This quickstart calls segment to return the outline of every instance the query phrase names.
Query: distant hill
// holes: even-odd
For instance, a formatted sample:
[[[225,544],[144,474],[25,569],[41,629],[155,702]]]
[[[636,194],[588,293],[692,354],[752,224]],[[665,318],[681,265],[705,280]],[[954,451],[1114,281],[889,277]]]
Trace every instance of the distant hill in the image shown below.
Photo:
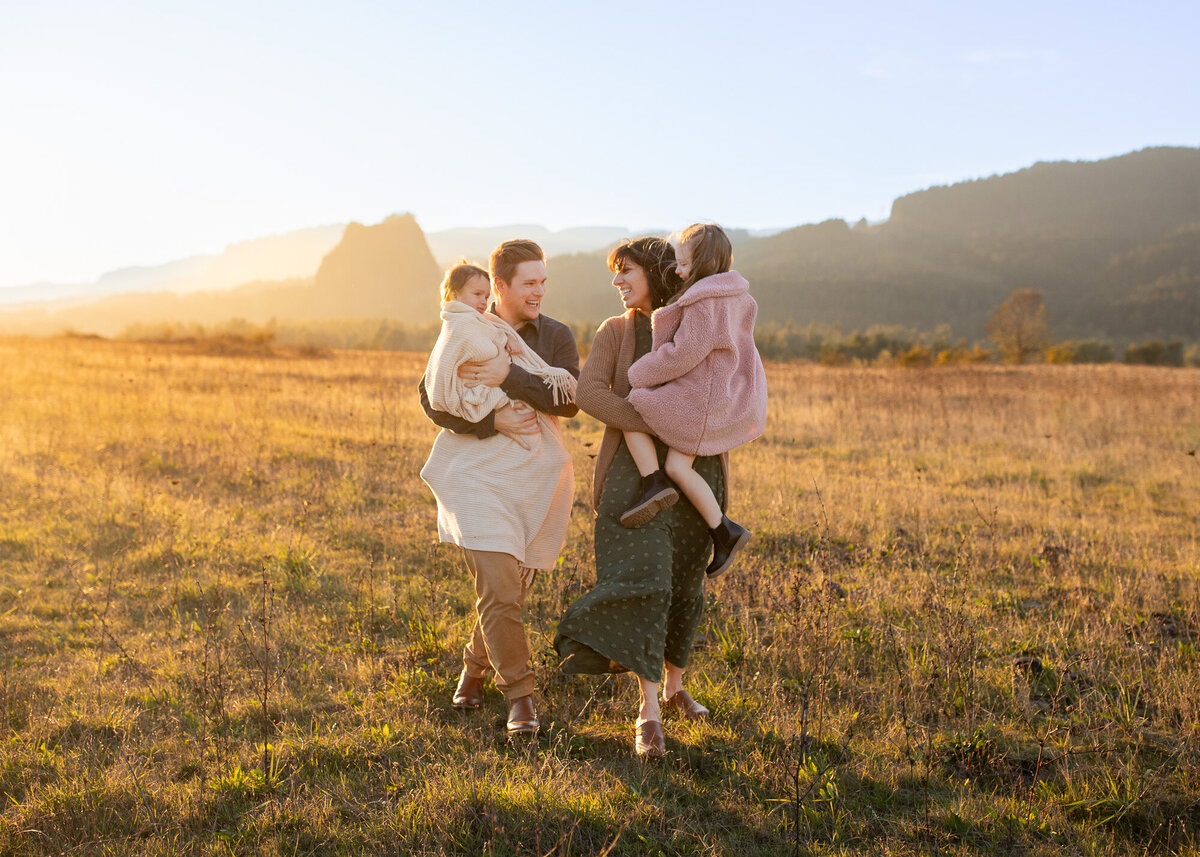
[[[302,229],[282,234],[231,244],[220,254],[199,255],[154,266],[129,267],[106,273],[93,283],[43,283],[0,289],[0,305],[39,303],[66,299],[73,300],[88,299],[121,293],[162,291],[185,292],[226,289],[255,280],[276,280],[312,276],[326,253],[340,240],[345,223]]]
[[[982,338],[990,312],[1016,288],[1032,288],[1043,292],[1054,334],[1061,338],[1101,337],[1116,340],[1162,337],[1200,341],[1200,148],[1155,148],[1097,162],[1040,163],[1019,172],[909,194],[896,200],[889,220],[876,226],[833,220],[764,237],[734,235],[735,265],[749,280],[763,321],[836,324],[846,330],[896,324],[927,330],[948,323],[959,337]],[[568,318],[595,318],[618,311],[602,253],[551,259],[551,282],[559,313]]]
[[[352,223],[346,226],[340,242],[323,257],[314,277],[257,281],[226,290],[180,294],[175,292],[125,293],[69,306],[0,314],[0,331],[45,334],[67,329],[113,336],[129,325],[168,322],[192,322],[209,325],[237,318],[260,324],[273,319],[388,318],[421,324],[437,320],[440,271],[412,214],[395,215],[374,226]]]
[[[412,214],[392,216],[374,227],[353,223],[347,227],[341,241],[322,261],[316,275],[311,304],[306,311],[293,313],[293,317],[380,317],[419,322],[438,320],[439,314],[439,289],[441,271],[431,253],[424,235]]]
[[[1181,228],[1155,243],[1142,246],[1112,260],[1100,283],[1102,303],[1094,311],[1098,326],[1104,329],[1131,329],[1162,332],[1161,338],[1199,338],[1196,332],[1200,317],[1200,221]]]

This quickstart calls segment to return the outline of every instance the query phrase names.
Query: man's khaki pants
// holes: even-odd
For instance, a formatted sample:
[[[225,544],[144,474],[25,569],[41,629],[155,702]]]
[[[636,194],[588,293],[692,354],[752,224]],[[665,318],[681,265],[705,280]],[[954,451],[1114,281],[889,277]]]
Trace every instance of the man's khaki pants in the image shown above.
[[[464,557],[474,579],[476,595],[476,620],[471,637],[462,654],[467,675],[482,677],[489,668],[495,670],[495,684],[509,702],[534,692],[534,675],[530,662],[530,653],[522,618],[522,612],[527,590],[521,579],[519,564],[514,556],[502,552],[475,551],[463,548]]]

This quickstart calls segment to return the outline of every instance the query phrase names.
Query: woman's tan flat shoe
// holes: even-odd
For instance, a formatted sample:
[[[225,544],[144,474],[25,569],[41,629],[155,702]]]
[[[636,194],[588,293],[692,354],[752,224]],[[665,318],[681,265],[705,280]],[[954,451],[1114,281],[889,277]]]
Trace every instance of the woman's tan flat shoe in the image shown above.
[[[665,736],[661,722],[657,721],[642,721],[635,726],[635,752],[637,756],[649,760],[657,760],[665,756]]]
[[[663,700],[662,707],[663,711],[674,710],[689,720],[707,719],[710,715],[710,710],[698,703],[690,696],[686,690],[680,689],[671,698]]]

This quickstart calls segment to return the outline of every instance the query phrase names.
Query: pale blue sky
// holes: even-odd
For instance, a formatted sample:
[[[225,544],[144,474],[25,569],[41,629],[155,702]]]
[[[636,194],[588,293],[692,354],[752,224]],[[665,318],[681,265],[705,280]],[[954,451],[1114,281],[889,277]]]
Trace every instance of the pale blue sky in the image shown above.
[[[1199,4],[979,3],[542,2],[74,2],[0,0],[0,285],[92,279],[108,269],[218,251],[230,242],[345,220],[376,222],[392,212],[413,211],[425,229],[513,223],[679,227],[700,218],[751,228],[783,227],[835,217],[883,219],[897,195],[929,186],[1009,171],[1043,160],[1103,158],[1156,144],[1200,145]]]

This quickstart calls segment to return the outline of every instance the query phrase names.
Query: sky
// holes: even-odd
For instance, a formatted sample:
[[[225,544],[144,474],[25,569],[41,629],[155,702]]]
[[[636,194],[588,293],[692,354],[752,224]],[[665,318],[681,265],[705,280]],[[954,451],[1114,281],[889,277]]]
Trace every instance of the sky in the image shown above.
[[[895,197],[927,187],[1012,171],[1045,160],[1096,160],[1155,145],[1200,146],[1200,5],[1193,2],[853,2],[576,2],[365,2],[253,2],[0,0],[0,286],[89,281],[110,270],[219,251],[231,243],[333,222],[378,222],[392,213],[411,211],[425,230],[530,222],[556,229],[586,225],[677,228],[701,219],[754,229],[788,227],[833,218],[882,220]]]

